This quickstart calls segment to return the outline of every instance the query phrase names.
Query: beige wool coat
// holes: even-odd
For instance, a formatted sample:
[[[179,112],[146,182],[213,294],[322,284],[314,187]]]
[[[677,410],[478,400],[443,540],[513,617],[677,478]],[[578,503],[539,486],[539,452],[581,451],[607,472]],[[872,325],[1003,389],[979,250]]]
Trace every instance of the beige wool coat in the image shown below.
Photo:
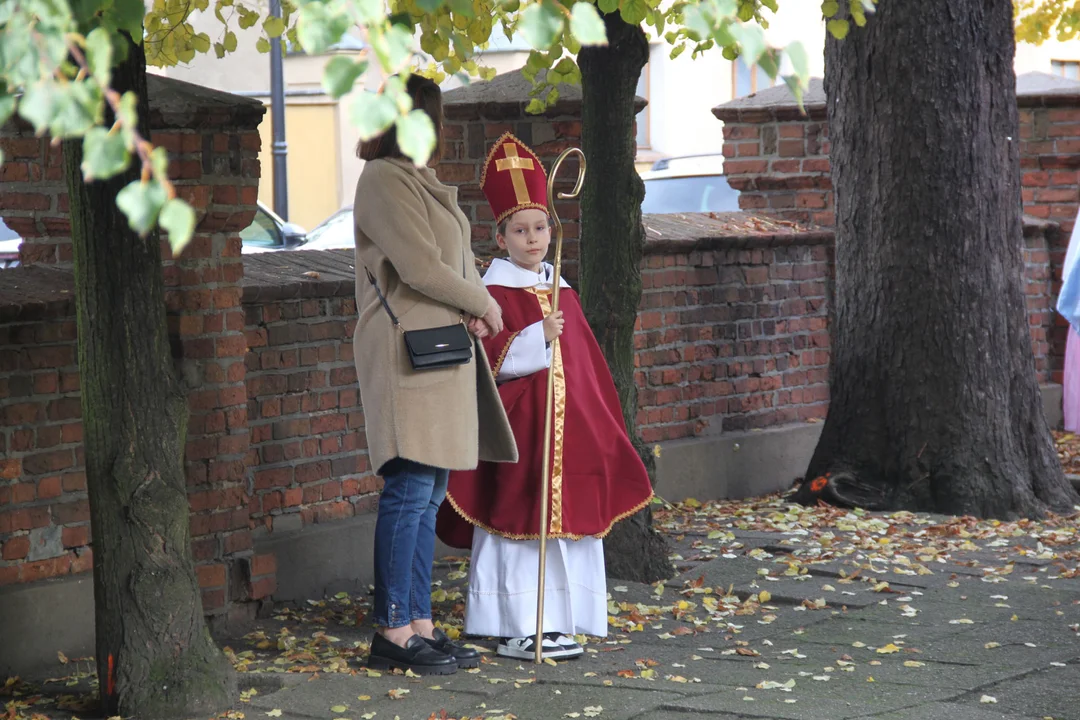
[[[430,168],[418,168],[405,159],[381,159],[367,162],[356,187],[354,211],[356,254],[356,294],[358,317],[353,343],[372,469],[377,472],[386,461],[400,457],[436,467],[457,470],[476,468],[478,461],[517,462],[517,448],[482,344],[475,341],[473,362],[445,369],[413,371],[402,336],[394,327],[364,271],[369,268],[404,330],[424,329],[458,323],[461,311],[480,317],[486,312],[490,297],[475,267],[469,222],[457,205],[457,189],[440,183]]]

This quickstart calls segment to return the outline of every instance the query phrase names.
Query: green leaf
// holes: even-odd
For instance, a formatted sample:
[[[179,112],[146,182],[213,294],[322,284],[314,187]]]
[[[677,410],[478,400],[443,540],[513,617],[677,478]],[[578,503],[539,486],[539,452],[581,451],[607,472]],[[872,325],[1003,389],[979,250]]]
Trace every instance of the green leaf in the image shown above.
[[[213,47],[214,47],[215,54],[218,59],[221,59],[225,57],[226,51],[225,46],[219,42],[215,42]]]
[[[379,59],[382,69],[389,73],[397,73],[405,66],[412,54],[412,45],[413,37],[411,33],[400,25],[392,25],[384,32],[372,32],[369,37],[371,45]]]
[[[850,27],[849,22],[845,19],[832,19],[827,22],[827,29],[836,39],[843,40],[848,34]]]
[[[254,26],[259,21],[259,13],[249,10],[243,6],[238,6],[237,10],[240,15],[238,22],[239,27],[242,29],[247,29]]]
[[[775,80],[779,72],[779,53],[775,50],[768,50],[759,57],[758,64],[766,73],[771,79]]]
[[[649,7],[645,0],[625,0],[620,7],[620,15],[625,22],[631,25],[640,25],[648,15]]]
[[[670,58],[673,60],[678,58],[686,49],[686,43],[684,42],[674,46],[670,54]]]
[[[390,127],[399,114],[395,102],[385,94],[381,94],[365,91],[356,95],[349,108],[350,122],[357,130],[361,140],[366,140],[376,137]]]
[[[467,18],[474,18],[476,15],[472,0],[449,0],[449,4],[452,10],[455,15],[460,15]]]
[[[150,158],[151,167],[154,177],[166,180],[168,176],[168,168],[169,160],[167,151],[162,147],[156,147],[151,151]]]
[[[322,85],[326,92],[334,98],[338,98],[350,92],[356,81],[366,70],[366,62],[355,62],[346,56],[336,55],[328,61],[324,69]]]
[[[799,79],[802,84],[807,84],[809,80],[809,63],[808,56],[804,47],[801,42],[796,41],[788,45],[784,51],[791,63],[793,74]]]
[[[606,31],[604,23],[594,5],[587,2],[576,2],[572,9],[570,27],[571,31],[577,40],[583,45],[607,45]]]
[[[199,33],[191,37],[193,49],[200,53],[204,53],[208,52],[211,46],[211,42],[208,34],[204,33]]]
[[[142,0],[115,0],[111,8],[106,14],[111,22],[121,29],[127,31],[133,38],[143,38],[143,19],[147,9]]]
[[[823,17],[830,18],[834,17],[839,10],[839,5],[837,0],[824,0],[821,6]]]
[[[102,127],[94,127],[89,130],[83,139],[83,157],[81,168],[85,182],[109,178],[124,170],[128,165],[130,157],[123,134],[116,132],[112,132]]]
[[[563,19],[560,13],[546,0],[529,5],[522,13],[517,26],[530,46],[538,50],[547,48],[554,42],[563,27]]]
[[[100,26],[89,33],[86,39],[86,59],[88,68],[91,74],[101,85],[108,86],[111,82],[111,69],[113,65],[112,54],[112,43],[108,31]]]
[[[700,6],[696,5],[692,5],[685,10],[683,23],[694,39],[701,41],[709,37],[713,30],[713,25],[710,18],[704,13]]]
[[[255,46],[257,51],[264,54],[270,52],[270,44],[268,40],[264,37],[259,37],[256,42]]]
[[[280,18],[275,16],[268,16],[263,23],[263,29],[267,37],[272,38],[278,38],[284,33],[285,29],[284,21]]]
[[[18,105],[18,109],[20,116],[30,123],[38,134],[44,133],[47,129],[54,112],[54,86],[50,83],[42,81],[27,88]]]
[[[236,51],[237,47],[237,38],[236,33],[230,30],[225,35],[222,43],[225,51],[230,53]]]
[[[746,23],[742,24],[734,23],[729,26],[729,30],[741,48],[741,57],[748,66],[755,65],[767,48],[764,32],[760,26]]]
[[[154,179],[144,183],[136,180],[124,187],[117,195],[116,204],[127,217],[130,227],[141,235],[145,235],[153,228],[162,207],[168,199],[167,194],[163,186]]]
[[[16,103],[16,96],[7,93],[1,85],[0,87],[0,126],[3,126],[15,111]]]
[[[417,6],[421,9],[429,13],[433,13],[439,9],[444,4],[445,0],[417,0]]]
[[[546,106],[543,101],[537,98],[533,98],[528,104],[525,109],[526,113],[531,114],[538,114],[542,113],[546,110]]]
[[[606,14],[615,12],[618,8],[618,0],[598,0],[598,7],[601,13]]]
[[[397,140],[401,151],[418,165],[425,165],[429,159],[436,143],[436,134],[434,125],[430,117],[421,110],[412,110],[406,115],[397,119]]]
[[[135,140],[135,132],[138,126],[138,96],[132,91],[127,91],[120,99],[117,115],[118,120],[122,126],[125,139],[125,144],[129,147],[133,147]]]
[[[170,245],[174,254],[179,254],[191,240],[196,220],[196,214],[189,204],[177,197],[167,201],[160,211],[159,220],[160,226],[167,231]]]
[[[357,13],[360,20],[366,25],[370,25],[380,22],[384,17],[384,6],[382,0],[355,0],[352,4]]]

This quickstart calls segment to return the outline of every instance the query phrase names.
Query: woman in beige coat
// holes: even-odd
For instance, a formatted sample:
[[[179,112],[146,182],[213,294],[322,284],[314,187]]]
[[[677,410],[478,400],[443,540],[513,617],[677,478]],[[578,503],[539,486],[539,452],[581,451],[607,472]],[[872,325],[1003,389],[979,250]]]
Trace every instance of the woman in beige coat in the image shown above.
[[[476,468],[478,460],[517,462],[517,451],[483,346],[475,341],[471,363],[438,370],[413,371],[404,342],[367,276],[369,271],[404,331],[452,325],[464,316],[471,331],[479,337],[502,330],[501,312],[475,269],[469,222],[457,205],[457,189],[442,184],[429,167],[418,168],[400,153],[393,128],[378,139],[361,144],[358,155],[367,162],[357,185],[354,206],[356,253],[356,295],[359,318],[354,337],[354,350],[372,466],[384,480],[374,540],[375,566],[374,620],[378,629],[371,647],[369,667],[410,669],[419,673],[444,674],[479,665],[478,652],[452,642],[432,624],[430,594],[436,512],[445,495],[449,470]],[[441,94],[436,83],[414,74],[406,84],[414,106],[426,112],[441,131]]]

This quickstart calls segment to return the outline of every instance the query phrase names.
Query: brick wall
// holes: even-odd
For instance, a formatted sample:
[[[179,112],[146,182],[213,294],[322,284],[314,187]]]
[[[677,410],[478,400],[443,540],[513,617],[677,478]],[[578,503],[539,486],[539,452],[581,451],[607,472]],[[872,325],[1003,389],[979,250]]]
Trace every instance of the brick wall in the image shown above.
[[[352,335],[356,322],[355,301],[349,296],[266,301],[247,305],[247,391],[251,444],[248,462],[254,476],[250,507],[252,523],[263,532],[294,528],[374,511],[381,482],[370,471],[352,352]]]
[[[795,232],[789,227],[780,232],[737,233],[732,222],[703,219],[679,222],[652,216],[646,222],[653,232],[643,264],[643,294],[636,335],[639,398],[638,425],[644,441],[651,442],[772,426],[824,417],[828,399],[827,370],[829,354],[828,305],[832,273],[830,231]]]
[[[10,306],[0,308],[0,586],[89,570],[93,563],[82,446],[82,432],[78,369],[76,363],[74,303],[69,299],[56,299],[51,307],[24,300],[32,313],[17,320]]]
[[[261,104],[153,75],[148,79],[152,141],[169,151],[177,195],[189,201],[198,214],[195,235],[181,256],[174,258],[163,243],[167,322],[190,413],[184,461],[192,509],[191,530],[205,608],[212,613],[251,612],[234,604],[252,597],[253,543],[247,504],[249,435],[245,383],[247,349],[241,295],[244,270],[239,233],[254,217],[259,173],[257,127],[264,110]],[[15,119],[0,129],[0,147],[17,162],[4,164],[5,181],[0,210],[8,224],[25,236],[20,251],[23,267],[4,271],[0,293],[0,345],[6,360],[0,372],[1,437],[10,444],[0,492],[0,541],[4,545],[0,584],[82,571],[90,566],[86,480],[83,469],[76,356],[68,198],[62,174],[62,146],[53,146],[49,138],[36,138],[29,127]],[[28,383],[41,385],[29,403],[15,402]],[[47,385],[55,375],[60,385]]]
[[[1070,233],[1080,204],[1080,94],[1063,92],[1027,92],[1021,89],[1016,97],[1020,110],[1021,189],[1025,223],[1025,287],[1039,382],[1061,382],[1067,325],[1053,310]],[[835,206],[831,180],[827,116],[820,81],[814,80],[805,105],[805,115],[782,89],[767,90],[755,100],[737,100],[714,109],[714,114],[723,121],[725,172],[732,186],[740,191],[740,207],[746,211],[768,213],[796,221],[830,227],[835,224]],[[1039,224],[1039,219],[1057,223],[1053,228]]]
[[[759,93],[756,100],[739,99],[713,109],[715,116],[723,121],[725,172],[733,187],[741,191],[740,206],[743,210],[768,213],[828,227],[835,223],[829,156],[828,122],[821,81],[813,80],[805,104],[805,113],[797,107],[785,89],[779,88]],[[1019,112],[1021,182],[1024,213],[1059,223],[1066,235],[1070,233],[1080,205],[1080,93],[1049,92],[1028,92],[1021,89],[1016,96]]]

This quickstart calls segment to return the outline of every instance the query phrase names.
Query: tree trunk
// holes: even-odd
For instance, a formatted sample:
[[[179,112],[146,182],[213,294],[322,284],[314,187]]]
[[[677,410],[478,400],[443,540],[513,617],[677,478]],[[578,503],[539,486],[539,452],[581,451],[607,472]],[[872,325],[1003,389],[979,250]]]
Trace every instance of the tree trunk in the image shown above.
[[[1014,92],[1012,4],[979,0],[946,2],[883,2],[864,28],[854,28],[844,41],[826,40],[826,73],[832,170],[837,204],[836,297],[830,377],[831,407],[798,499],[885,509],[910,509],[1001,518],[1030,517],[1069,508],[1078,498],[1063,477],[1043,411],[1034,366],[1022,281],[1023,276],[1018,114]]]
[[[189,511],[183,462],[188,407],[174,374],[166,328],[163,272],[158,233],[137,237],[115,204],[118,191],[141,175],[137,160],[131,170],[108,181],[84,183],[81,176],[82,142],[73,140],[64,144],[65,169],[70,200],[77,301],[78,343],[86,468],[93,535],[96,647],[101,703],[105,715],[156,719],[212,715],[229,706],[235,683],[231,666],[208,635],[191,553]],[[142,46],[129,43],[129,57],[113,70],[113,87],[121,93],[132,89],[139,97],[140,134],[149,139],[145,60]]]
[[[633,126],[637,80],[648,59],[648,43],[642,28],[627,24],[615,13],[604,16],[609,45],[583,48],[578,58],[582,76],[582,144],[588,171],[581,204],[580,293],[585,314],[610,367],[621,402],[626,426],[652,476],[654,467],[653,456],[642,447],[636,432],[637,390],[634,374],[634,330],[642,289],[640,267],[645,237],[641,214],[644,186],[635,169],[636,143]],[[616,578],[648,582],[672,576],[666,541],[653,530],[650,508],[617,525],[604,543],[608,574]]]

